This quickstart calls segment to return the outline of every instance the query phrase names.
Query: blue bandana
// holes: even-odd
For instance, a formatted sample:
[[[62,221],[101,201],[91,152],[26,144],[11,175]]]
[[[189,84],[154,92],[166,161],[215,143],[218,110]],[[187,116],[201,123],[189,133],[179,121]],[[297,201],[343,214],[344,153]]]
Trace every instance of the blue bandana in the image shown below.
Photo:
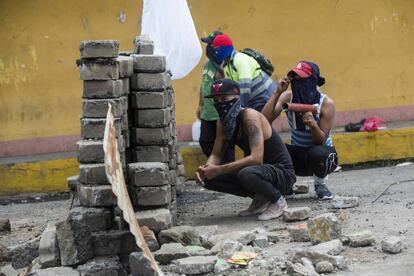
[[[230,45],[228,46],[222,46],[216,47],[215,54],[217,61],[220,63],[226,59],[228,57],[230,57],[234,49],[234,47]]]

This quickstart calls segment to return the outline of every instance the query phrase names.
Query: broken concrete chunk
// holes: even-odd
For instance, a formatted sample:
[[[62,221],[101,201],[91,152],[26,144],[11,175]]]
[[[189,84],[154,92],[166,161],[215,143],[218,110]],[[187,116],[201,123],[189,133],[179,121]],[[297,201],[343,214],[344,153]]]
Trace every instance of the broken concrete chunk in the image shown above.
[[[381,247],[383,251],[388,253],[395,254],[401,252],[403,246],[402,242],[400,238],[395,236],[390,236],[392,237],[385,238],[385,239],[381,241]]]
[[[186,246],[186,248],[191,256],[203,256],[212,255],[211,251],[201,246],[193,245],[188,245],[190,246]]]
[[[278,233],[280,232],[274,231],[270,232],[266,232],[266,234],[268,238],[268,242],[276,243],[279,242],[280,238],[279,237],[280,234]]]
[[[175,260],[172,262],[174,266],[172,268],[173,271],[177,273],[187,274],[191,275],[198,274],[209,273],[214,271],[214,267],[217,260],[217,256],[191,256],[193,257],[189,257],[181,259]]]
[[[106,257],[97,257],[91,260],[84,264],[77,267],[77,270],[80,272],[82,276],[99,276],[104,275],[123,276],[127,275],[122,265],[119,260],[119,256],[108,256]]]
[[[172,220],[171,214],[169,210],[164,208],[159,208],[161,209],[142,210],[136,212],[136,216],[138,220],[140,226],[146,226],[155,232],[158,232],[171,226]]]
[[[110,210],[105,208],[93,208],[83,207],[79,206],[81,207],[76,207],[70,210],[68,217],[69,221],[75,221],[89,226],[91,232],[98,231],[102,231],[110,228],[111,224],[112,216]]]
[[[314,271],[314,267],[313,269],[309,269],[309,267],[306,267],[302,264],[298,262],[299,263],[293,263],[289,261],[286,261],[286,266],[288,275],[310,276],[314,276],[318,275],[315,270],[315,273]]]
[[[80,50],[81,58],[114,58],[118,56],[119,44],[119,42],[115,40],[86,40],[80,42]]]
[[[293,208],[290,208],[286,209],[283,213],[283,217],[284,221],[289,222],[305,220],[309,218],[310,217],[311,209],[308,207],[297,207]]]
[[[163,230],[158,234],[158,238],[161,244],[163,244],[173,242],[181,243],[183,245],[201,245],[200,237],[196,229],[190,226],[177,226],[169,229]]]
[[[154,232],[146,226],[141,226],[143,227],[140,227],[142,233],[145,241],[146,241],[147,245],[150,250],[151,251],[155,251],[159,249],[159,244],[157,240]]]
[[[223,259],[218,259],[214,267],[214,273],[215,275],[220,274],[232,268],[232,265],[228,263]]]
[[[225,239],[227,240],[221,240],[214,245],[211,249],[212,253],[217,255],[219,258],[223,258],[228,259],[226,258],[231,258],[233,254],[237,251],[241,251],[244,245],[237,241],[233,240],[229,240]]]
[[[287,229],[291,238],[295,241],[298,242],[306,242],[310,240],[308,229],[308,224],[306,223],[299,223],[301,224],[291,225],[293,226],[288,226]]]
[[[159,250],[155,252],[154,251],[154,256],[155,260],[159,262],[161,264],[165,264],[169,263],[174,260],[183,258],[187,257],[191,256],[190,255],[187,249],[180,243],[166,243],[168,244],[163,244]]]
[[[164,163],[158,162],[138,162],[136,163],[132,163],[128,164],[128,168],[129,176],[133,185],[137,187],[150,186],[161,186],[169,184],[169,170],[168,166]]]
[[[327,214],[322,214],[308,220],[308,230],[310,239],[313,244],[324,242],[331,240],[341,238],[341,232],[342,226],[335,214],[331,213],[325,213]]]
[[[80,272],[70,267],[53,267],[49,268],[37,270],[36,271],[29,274],[29,276],[75,276],[81,276]]]
[[[12,260],[12,264],[15,269],[19,269],[30,265],[34,259],[38,257],[39,255],[39,245],[41,237],[38,237],[25,243],[20,245],[12,246],[8,248],[11,252]]]
[[[345,248],[342,243],[339,239],[335,239],[330,241],[318,244],[309,248],[309,250],[311,250],[326,254],[331,255],[337,255],[344,250],[345,250]]]
[[[305,257],[312,261],[313,264],[315,264],[322,261],[327,261],[329,262],[340,269],[343,269],[346,265],[345,258],[342,256],[333,256],[315,251],[309,250],[305,250],[301,249],[303,250],[297,250],[290,254],[288,258],[290,261],[294,263],[301,262],[301,258]]]
[[[46,228],[42,233],[39,245],[39,263],[42,268],[53,267],[61,265],[60,260],[60,255],[57,236],[55,223],[49,223]]]
[[[250,243],[254,240],[256,236],[253,232],[247,231],[233,231],[235,232],[224,233],[226,234],[221,234],[213,236],[203,243],[203,247],[204,246],[208,248],[212,248],[214,245],[223,240],[230,240],[237,241],[244,245],[246,245]]]
[[[202,225],[204,226],[199,226],[193,227],[197,232],[200,238],[201,243],[203,243],[209,239],[211,237],[217,234],[218,230],[218,226],[216,225]]]
[[[7,263],[11,262],[12,258],[12,254],[10,250],[7,247],[0,243],[0,266],[1,266]]]
[[[0,265],[0,275],[3,276],[19,276],[19,275],[18,271],[14,269],[14,267],[10,264],[7,265],[2,267]]]
[[[351,208],[359,206],[360,198],[358,197],[350,197],[338,196],[334,196],[334,197],[332,201],[332,208],[339,209]]]
[[[92,239],[94,255],[99,256],[119,254],[128,254],[138,250],[137,247],[134,236],[127,230],[110,230],[108,231],[104,231],[96,232],[92,233]]]
[[[262,233],[258,234],[256,234],[256,238],[252,241],[253,246],[259,247],[260,248],[264,248],[268,246],[268,236],[266,234]]]
[[[73,221],[72,222],[66,221],[63,221],[56,223],[56,229],[60,253],[61,261],[62,265],[67,265],[67,266],[79,264],[85,262],[93,257],[92,244],[91,234],[90,229],[87,225]]]
[[[298,182],[293,185],[293,192],[296,194],[307,194],[309,191],[309,184],[307,183],[302,183],[304,182],[298,183]]]
[[[149,260],[144,256],[142,252],[132,252],[129,256],[129,264],[132,276],[159,276],[160,274],[156,271],[154,271]]]
[[[326,261],[321,261],[316,264],[315,267],[317,273],[330,273],[334,271],[334,267],[330,262]]]
[[[7,232],[11,231],[11,227],[10,220],[8,219],[0,219],[0,232]]]
[[[374,243],[376,241],[375,240],[370,230],[367,230],[363,231],[347,235],[343,235],[348,238],[348,245],[352,247],[357,247],[368,246]]]

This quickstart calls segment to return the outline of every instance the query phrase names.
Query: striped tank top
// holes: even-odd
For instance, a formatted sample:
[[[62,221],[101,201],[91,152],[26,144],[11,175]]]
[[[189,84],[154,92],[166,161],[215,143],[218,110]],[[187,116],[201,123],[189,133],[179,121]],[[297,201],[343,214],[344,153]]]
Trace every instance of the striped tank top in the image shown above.
[[[295,116],[294,112],[287,112],[289,125],[291,134],[291,141],[292,145],[294,145],[304,147],[310,147],[314,146],[314,143],[312,142],[312,138],[310,129],[306,128],[305,130],[297,130],[295,126],[296,125],[295,120]],[[320,121],[320,112],[322,104],[326,96],[326,95],[321,93],[320,101],[319,102],[317,106],[317,110],[318,110],[317,114],[315,117],[316,122],[319,123]],[[329,131],[327,138],[325,141],[324,145],[327,146],[333,147],[332,137],[331,136],[331,131]]]

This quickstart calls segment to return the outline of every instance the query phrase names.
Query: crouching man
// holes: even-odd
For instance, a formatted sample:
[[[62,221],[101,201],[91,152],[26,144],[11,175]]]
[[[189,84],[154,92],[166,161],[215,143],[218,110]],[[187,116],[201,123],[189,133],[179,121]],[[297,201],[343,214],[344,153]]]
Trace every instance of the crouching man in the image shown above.
[[[287,207],[286,199],[281,195],[288,193],[296,180],[293,164],[285,145],[268,121],[260,112],[250,108],[241,109],[240,96],[240,88],[238,83],[229,79],[222,79],[213,82],[210,95],[205,97],[213,98],[219,117],[217,124],[217,132],[213,150],[205,165],[199,167],[196,174],[197,182],[206,188],[212,190],[244,197],[249,197],[253,199],[249,207],[238,214],[241,216],[259,215],[258,220],[268,220],[278,218]],[[220,165],[222,157],[228,146],[238,145],[243,151],[245,157],[230,163]]]

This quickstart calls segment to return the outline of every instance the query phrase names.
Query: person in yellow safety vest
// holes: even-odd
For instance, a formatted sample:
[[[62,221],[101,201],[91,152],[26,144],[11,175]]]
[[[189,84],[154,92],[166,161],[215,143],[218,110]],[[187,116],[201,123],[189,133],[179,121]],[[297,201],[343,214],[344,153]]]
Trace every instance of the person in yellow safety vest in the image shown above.
[[[232,41],[229,36],[222,34],[214,37],[212,44],[214,48],[214,57],[223,69],[225,77],[238,82],[240,86],[240,98],[242,107],[250,107],[260,112],[277,87],[276,82],[266,73],[262,70],[258,62],[252,57],[241,52],[234,51],[234,47]]]

